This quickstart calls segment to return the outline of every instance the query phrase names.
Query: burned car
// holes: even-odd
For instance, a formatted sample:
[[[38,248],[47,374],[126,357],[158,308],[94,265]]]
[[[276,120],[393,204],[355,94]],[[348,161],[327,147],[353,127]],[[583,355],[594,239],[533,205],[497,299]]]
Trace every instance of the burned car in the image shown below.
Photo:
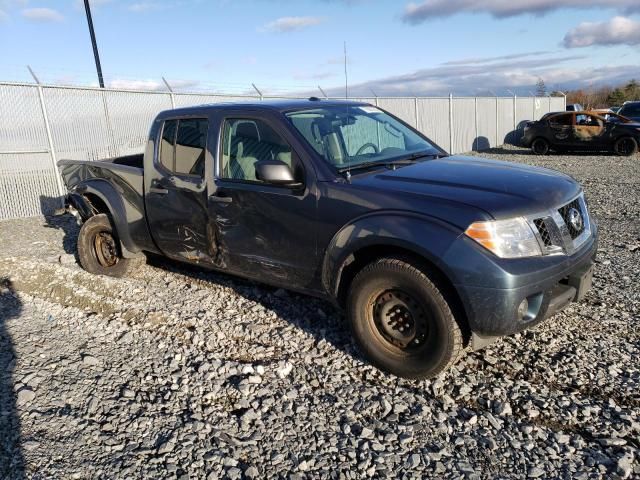
[[[544,115],[540,120],[529,122],[525,126],[521,144],[526,147],[530,147],[535,154],[544,155],[551,150],[558,152],[584,150],[611,151],[618,155],[629,156],[637,153],[640,140],[640,124],[623,116],[612,113],[607,113],[606,117],[590,111],[579,112],[557,112]]]

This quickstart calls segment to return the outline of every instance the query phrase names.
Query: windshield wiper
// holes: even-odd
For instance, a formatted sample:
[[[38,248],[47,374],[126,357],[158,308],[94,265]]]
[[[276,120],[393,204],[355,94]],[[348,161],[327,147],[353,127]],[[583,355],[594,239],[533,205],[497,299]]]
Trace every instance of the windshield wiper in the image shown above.
[[[395,160],[381,160],[365,162],[339,168],[338,171],[342,173],[348,171],[358,170],[381,166],[392,169],[399,165],[408,165],[416,163],[418,159],[427,157],[436,158],[441,158],[448,155],[443,153],[435,153],[422,151],[424,152],[416,152],[407,156],[399,158]]]

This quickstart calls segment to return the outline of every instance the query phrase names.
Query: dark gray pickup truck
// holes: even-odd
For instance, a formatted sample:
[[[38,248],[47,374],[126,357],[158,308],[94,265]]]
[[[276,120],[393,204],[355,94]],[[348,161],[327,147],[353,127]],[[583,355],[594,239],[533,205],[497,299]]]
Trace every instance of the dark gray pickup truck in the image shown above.
[[[367,103],[308,100],[271,103],[205,105],[161,112],[153,122],[144,154],[101,161],[62,161],[58,162],[69,193],[66,204],[82,223],[78,241],[79,263],[90,273],[123,276],[134,258],[149,252],[324,298],[344,309],[357,345],[372,364],[398,375],[417,379],[435,375],[453,363],[466,347],[480,348],[496,338],[532,327],[574,300],[579,302],[591,285],[598,233],[579,184],[567,176],[550,170],[471,157],[451,156],[399,119]]]

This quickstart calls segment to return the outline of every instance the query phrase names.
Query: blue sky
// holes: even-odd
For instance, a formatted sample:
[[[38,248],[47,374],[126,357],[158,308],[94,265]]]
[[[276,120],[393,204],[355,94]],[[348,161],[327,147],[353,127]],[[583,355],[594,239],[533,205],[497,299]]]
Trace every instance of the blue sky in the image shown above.
[[[92,9],[105,78],[108,85],[152,89],[162,88],[161,77],[166,77],[177,89],[244,92],[254,83],[266,93],[310,91],[321,85],[330,95],[344,92],[343,42],[347,41],[351,94],[405,95],[480,94],[492,91],[505,96],[509,90],[522,95],[533,89],[538,76],[544,79],[548,87],[563,89],[620,82],[633,77],[640,79],[640,0],[441,0],[387,1],[363,0],[93,0]],[[45,83],[96,84],[95,70],[82,0],[0,0],[0,80],[22,81],[30,78],[25,66],[30,64]]]

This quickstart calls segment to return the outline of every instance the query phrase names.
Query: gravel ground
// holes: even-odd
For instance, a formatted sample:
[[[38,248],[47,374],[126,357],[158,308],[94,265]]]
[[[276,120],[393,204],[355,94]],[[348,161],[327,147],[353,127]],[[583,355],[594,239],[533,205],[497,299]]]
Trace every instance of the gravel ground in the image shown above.
[[[457,478],[640,478],[640,277],[640,159],[590,155],[537,157],[518,149],[493,149],[484,156],[554,168],[569,173],[583,184],[602,233],[594,287],[586,298],[531,331],[506,338],[480,352],[469,354],[454,368],[434,381],[410,382],[380,373],[357,356],[339,312],[322,301],[228,277],[153,259],[122,280],[92,276],[78,268],[73,255],[77,227],[70,216],[0,222],[0,277],[5,277],[0,296],[0,478],[268,478],[422,478],[426,476]]]

